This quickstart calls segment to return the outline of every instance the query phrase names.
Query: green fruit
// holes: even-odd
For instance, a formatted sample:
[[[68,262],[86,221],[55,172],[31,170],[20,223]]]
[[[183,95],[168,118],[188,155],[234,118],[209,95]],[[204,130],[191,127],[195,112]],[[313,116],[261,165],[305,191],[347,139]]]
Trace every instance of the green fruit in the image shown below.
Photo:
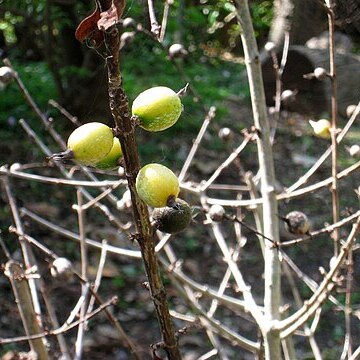
[[[74,160],[84,165],[89,165],[94,166],[106,156],[110,151],[113,145],[113,132],[108,126],[102,123],[92,122],[83,125],[73,131],[68,139],[68,148],[72,151]]]
[[[121,159],[122,155],[122,151],[119,139],[115,136],[113,139],[113,145],[109,153],[100,161],[96,164],[96,168],[103,169],[113,169],[119,166],[119,160]]]
[[[155,222],[157,227],[160,231],[165,232],[171,234],[177,233],[183,231],[190,223],[192,219],[192,214],[191,207],[184,201],[180,199],[176,199],[174,203],[171,207],[168,206],[160,208],[156,208],[153,212],[152,216]]]
[[[147,205],[154,207],[163,207],[167,205],[169,200],[176,198],[178,196],[180,189],[178,180],[175,174],[168,168],[160,164],[153,163],[147,165],[140,169],[136,179],[136,189],[139,196]]]
[[[132,114],[138,116],[140,122],[140,126],[146,130],[155,132],[164,130],[170,127],[176,123],[180,116],[182,111],[182,105],[179,96],[170,88],[160,86],[151,88],[141,93],[134,101],[132,107]]]

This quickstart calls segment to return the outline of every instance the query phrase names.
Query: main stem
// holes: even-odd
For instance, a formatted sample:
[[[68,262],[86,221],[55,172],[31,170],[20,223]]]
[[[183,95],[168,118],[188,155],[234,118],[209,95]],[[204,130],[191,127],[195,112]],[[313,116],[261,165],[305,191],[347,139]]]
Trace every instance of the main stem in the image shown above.
[[[340,218],[339,213],[339,202],[337,174],[338,170],[337,161],[338,163],[338,144],[336,139],[337,135],[337,94],[336,65],[335,67],[335,41],[334,37],[335,27],[335,22],[333,8],[333,0],[327,0],[325,1],[327,8],[329,31],[329,44],[330,66],[331,94],[331,110],[332,122],[331,131],[332,153],[332,176],[333,180],[331,189],[332,199],[332,205],[333,221],[334,223],[338,222]],[[335,229],[333,234],[334,244],[334,255],[337,256],[340,250],[340,240],[339,229]]]
[[[167,354],[170,360],[176,360],[181,359],[177,341],[171,319],[167,302],[166,294],[160,274],[159,267],[155,251],[155,245],[153,239],[153,233],[146,204],[138,197],[135,186],[136,178],[138,172],[140,168],[140,163],[134,131],[134,127],[131,118],[127,97],[122,87],[122,79],[119,67],[120,38],[117,28],[114,26],[105,33],[105,42],[109,53],[106,59],[106,63],[108,71],[108,88],[110,105],[110,109],[116,125],[115,132],[120,141],[124,158],[125,171],[132,200],[133,214],[137,231],[137,239],[139,243],[146,272],[148,278],[149,288],[155,307],[162,334],[162,347]]]
[[[263,230],[266,237],[271,238],[276,244],[279,240],[279,234],[277,214],[277,203],[275,191],[275,176],[271,142],[270,141],[270,127],[268,121],[261,67],[258,50],[247,0],[234,0],[237,10],[238,21],[241,27],[241,35],[250,89],[254,121],[255,126],[258,131],[258,138],[257,142],[259,163],[261,180],[261,190],[263,201]],[[274,329],[274,325],[280,318],[279,312],[281,295],[280,291],[281,275],[280,263],[277,249],[271,245],[273,243],[267,241],[265,244],[265,267],[264,271],[265,281],[264,308],[266,321],[266,325],[261,328],[262,334],[264,338],[265,354],[266,359],[277,360],[281,359],[280,336],[278,331]]]

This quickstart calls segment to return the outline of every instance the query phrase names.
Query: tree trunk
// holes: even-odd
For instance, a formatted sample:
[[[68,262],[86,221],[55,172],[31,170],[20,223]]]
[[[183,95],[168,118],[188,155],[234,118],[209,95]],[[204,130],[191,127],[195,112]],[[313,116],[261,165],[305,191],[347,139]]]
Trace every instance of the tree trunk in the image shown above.
[[[330,113],[330,81],[327,79],[320,81],[316,79],[305,79],[302,75],[314,72],[315,67],[322,67],[329,71],[329,53],[327,49],[311,49],[305,46],[291,46],[289,50],[287,61],[282,79],[284,90],[288,89],[296,92],[295,97],[285,103],[282,104],[283,108],[305,114],[314,115],[319,115],[324,112]],[[337,66],[337,80],[339,84],[337,97],[338,99],[338,111],[340,115],[345,115],[347,106],[351,104],[357,104],[358,100],[358,94],[357,90],[360,82],[360,57],[352,54],[335,53],[335,59]],[[269,56],[262,61],[262,66],[266,96],[266,101],[268,106],[274,106],[274,99],[276,86],[273,65]],[[282,54],[278,54],[279,59]],[[341,84],[346,84],[346,86],[341,86]]]
[[[326,13],[322,5],[313,0],[274,0],[274,16],[270,30],[269,37],[269,41],[280,47],[284,41],[284,34],[289,31],[290,37],[290,44],[296,44],[303,45],[310,38],[319,34],[327,28],[327,20]]]

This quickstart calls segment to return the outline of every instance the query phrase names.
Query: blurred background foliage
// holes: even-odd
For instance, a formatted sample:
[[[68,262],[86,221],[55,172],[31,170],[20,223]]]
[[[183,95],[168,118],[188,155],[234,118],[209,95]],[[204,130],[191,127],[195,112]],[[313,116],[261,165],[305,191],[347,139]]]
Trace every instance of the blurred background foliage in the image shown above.
[[[100,54],[77,41],[74,36],[75,29],[82,19],[92,12],[95,3],[86,1],[60,0],[29,0],[18,2],[7,0],[0,0],[0,46],[2,55],[10,58],[41,108],[47,110],[47,99],[54,98],[86,122],[89,117],[108,117],[106,91],[106,74],[103,60]],[[223,100],[231,95],[239,96],[246,92],[246,85],[241,83],[240,73],[242,69],[239,30],[234,14],[234,8],[231,2],[222,0],[214,1],[175,1],[171,6],[164,43],[165,47],[169,47],[172,43],[182,43],[189,53],[185,60],[177,60],[178,66],[174,66],[167,56],[166,50],[153,40],[140,32],[132,40],[132,44],[123,50],[122,65],[125,87],[131,100],[142,90],[156,84],[160,84],[180,88],[184,85],[184,75],[193,81],[205,105],[220,105]],[[10,89],[1,92],[0,107],[0,122],[7,128],[11,128],[14,118],[33,117],[15,86],[11,84]],[[254,18],[254,24],[259,41],[265,41],[271,23],[272,13],[272,1],[251,1],[251,7]],[[128,1],[123,17],[131,17],[146,28],[150,28],[146,1]],[[156,12],[160,23],[164,5],[160,2],[156,2]],[[122,29],[130,32],[134,29]],[[219,67],[220,62],[225,66]]]

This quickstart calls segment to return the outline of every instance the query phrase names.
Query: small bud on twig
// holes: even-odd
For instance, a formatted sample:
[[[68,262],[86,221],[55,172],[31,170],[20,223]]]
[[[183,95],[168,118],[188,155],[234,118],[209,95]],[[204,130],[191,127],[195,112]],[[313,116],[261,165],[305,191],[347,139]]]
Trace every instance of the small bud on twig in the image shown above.
[[[326,77],[330,76],[329,75],[325,69],[321,67],[318,67],[314,69],[314,75],[316,79],[322,81],[320,80],[324,80]]]
[[[276,45],[272,42],[267,42],[264,47],[264,48],[267,52],[271,52],[275,50],[276,49]]]
[[[220,205],[212,205],[208,213],[212,221],[219,222],[224,219],[225,213],[225,209]]]
[[[72,278],[73,274],[72,264],[68,259],[63,257],[59,257],[54,260],[51,267],[50,271],[52,276],[55,278],[62,280],[68,281]]]
[[[354,157],[358,157],[360,154],[360,146],[356,144],[349,147],[346,147],[347,151],[349,152],[350,156]]]
[[[11,68],[7,66],[2,66],[4,67],[0,67],[0,82],[4,84],[4,85],[8,85],[14,78],[15,77],[15,73]]]
[[[122,23],[124,28],[130,27],[134,27],[135,25],[136,24],[134,19],[129,17],[128,17],[124,19],[123,19]]]
[[[357,107],[357,106],[353,104],[348,106],[347,106],[346,110],[346,114],[348,118],[350,118],[356,109]]]
[[[298,211],[293,211],[289,213],[284,217],[280,217],[285,223],[285,227],[287,231],[293,234],[298,235],[302,235],[309,234],[310,227],[310,223],[307,216],[302,212]]]
[[[186,50],[182,44],[181,44],[176,43],[171,45],[168,52],[169,52],[169,55],[170,59],[181,58],[183,58],[187,56],[188,55],[188,51]]]
[[[229,128],[228,127],[224,127],[219,130],[218,135],[220,139],[226,142],[231,141],[233,139],[234,135],[233,131]]]

